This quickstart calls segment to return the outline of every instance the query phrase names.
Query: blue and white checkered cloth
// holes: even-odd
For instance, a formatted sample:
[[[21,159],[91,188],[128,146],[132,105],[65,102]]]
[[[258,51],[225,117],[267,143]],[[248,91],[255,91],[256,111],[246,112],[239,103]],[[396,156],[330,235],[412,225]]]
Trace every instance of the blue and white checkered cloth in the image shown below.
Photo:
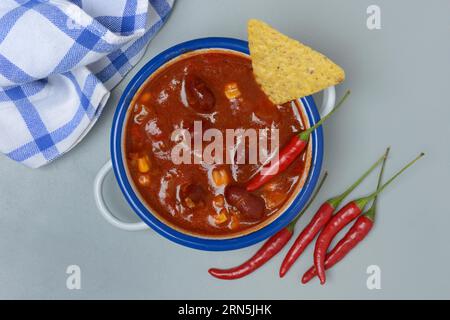
[[[33,168],[37,168],[50,162],[65,153],[77,144],[91,128],[98,118],[109,96],[110,91],[139,60],[142,56],[148,43],[165,22],[172,8],[174,0],[0,0],[0,151],[12,159]]]

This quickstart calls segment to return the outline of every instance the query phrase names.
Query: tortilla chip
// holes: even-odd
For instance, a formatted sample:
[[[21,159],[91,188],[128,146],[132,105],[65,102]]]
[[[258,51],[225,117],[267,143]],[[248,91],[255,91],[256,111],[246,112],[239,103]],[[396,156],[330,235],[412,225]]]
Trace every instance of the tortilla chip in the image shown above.
[[[330,86],[335,85],[343,81],[345,77],[344,70],[320,53],[301,43],[282,34],[265,23],[258,20],[253,19],[248,21],[248,35],[250,54],[252,59],[253,71],[256,80],[270,99],[275,104],[282,104],[298,98],[313,94],[322,90]]]

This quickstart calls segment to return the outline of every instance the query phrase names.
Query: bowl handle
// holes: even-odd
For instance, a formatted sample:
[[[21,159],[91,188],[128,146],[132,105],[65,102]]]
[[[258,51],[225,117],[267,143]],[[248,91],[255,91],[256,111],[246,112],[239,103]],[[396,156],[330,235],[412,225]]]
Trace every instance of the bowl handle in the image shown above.
[[[94,192],[95,202],[98,209],[102,216],[112,225],[120,229],[128,231],[135,231],[144,230],[149,228],[144,222],[130,223],[121,221],[112,214],[107,207],[103,197],[102,190],[103,183],[106,176],[112,168],[112,163],[110,159],[99,171],[96,176],[94,182]]]
[[[322,119],[325,116],[334,109],[336,96],[335,88],[336,87],[332,86],[327,88],[323,91],[323,94],[322,105],[319,111],[321,115]]]

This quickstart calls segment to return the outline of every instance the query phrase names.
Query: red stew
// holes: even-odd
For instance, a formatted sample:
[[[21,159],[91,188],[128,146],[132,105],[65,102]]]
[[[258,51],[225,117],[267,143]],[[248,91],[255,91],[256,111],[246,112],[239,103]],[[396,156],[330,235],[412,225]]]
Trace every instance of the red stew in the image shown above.
[[[192,233],[208,236],[225,236],[241,232],[265,221],[275,214],[289,198],[299,182],[306,165],[306,154],[301,155],[288,169],[251,195],[256,205],[260,204],[256,198],[261,198],[263,215],[257,216],[245,214],[225,200],[225,186],[244,185],[257,171],[261,164],[174,164],[171,157],[171,150],[178,142],[171,139],[173,130],[183,128],[192,132],[194,121],[201,121],[203,130],[214,128],[219,130],[226,136],[225,129],[256,129],[279,128],[279,146],[284,145],[293,135],[303,129],[303,121],[296,104],[290,103],[280,106],[272,104],[255,81],[252,70],[251,60],[245,56],[223,51],[205,51],[189,55],[170,64],[160,70],[147,81],[136,96],[129,111],[125,137],[125,147],[127,167],[140,196],[157,215],[179,229]],[[204,148],[209,143],[203,142]]]

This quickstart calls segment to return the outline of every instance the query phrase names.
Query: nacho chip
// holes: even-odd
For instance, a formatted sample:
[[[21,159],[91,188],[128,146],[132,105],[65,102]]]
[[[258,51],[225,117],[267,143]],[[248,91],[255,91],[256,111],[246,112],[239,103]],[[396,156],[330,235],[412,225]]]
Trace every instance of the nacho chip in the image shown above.
[[[344,70],[320,53],[301,43],[282,34],[265,23],[258,20],[253,19],[248,21],[248,36],[250,53],[252,60],[253,70],[256,80],[273,103],[278,104],[282,104],[292,100],[318,92],[330,86],[335,85],[343,81],[345,77]]]

